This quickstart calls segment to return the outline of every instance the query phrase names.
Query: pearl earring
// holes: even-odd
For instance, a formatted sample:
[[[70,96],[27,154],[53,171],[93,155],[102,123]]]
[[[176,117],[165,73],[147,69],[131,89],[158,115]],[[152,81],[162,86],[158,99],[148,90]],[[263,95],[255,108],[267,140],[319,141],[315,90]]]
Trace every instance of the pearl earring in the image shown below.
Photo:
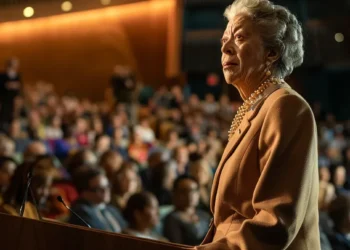
[[[270,68],[270,64],[272,63],[268,62],[265,64],[267,65],[267,69],[268,69],[266,73],[266,76],[271,76],[272,73],[271,72],[269,68]]]

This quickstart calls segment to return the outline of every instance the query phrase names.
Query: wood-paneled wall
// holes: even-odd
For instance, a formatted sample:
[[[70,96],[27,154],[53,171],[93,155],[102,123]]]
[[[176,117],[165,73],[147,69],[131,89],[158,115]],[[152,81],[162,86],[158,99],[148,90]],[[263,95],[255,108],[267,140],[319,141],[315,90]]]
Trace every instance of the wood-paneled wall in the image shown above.
[[[178,18],[176,0],[162,0],[136,3],[68,14],[0,24],[0,63],[12,56],[16,56],[20,59],[22,76],[26,84],[32,84],[40,80],[52,82],[59,94],[63,94],[68,90],[80,97],[89,97],[94,100],[101,100],[109,83],[109,79],[116,64],[125,64],[132,67],[140,80],[147,84],[156,86],[166,81],[166,72],[171,72],[173,77],[179,70],[179,57],[173,60],[168,57],[179,52],[179,46],[168,39],[176,39],[177,35],[168,35],[180,30],[169,30],[170,27],[174,27],[174,18]]]

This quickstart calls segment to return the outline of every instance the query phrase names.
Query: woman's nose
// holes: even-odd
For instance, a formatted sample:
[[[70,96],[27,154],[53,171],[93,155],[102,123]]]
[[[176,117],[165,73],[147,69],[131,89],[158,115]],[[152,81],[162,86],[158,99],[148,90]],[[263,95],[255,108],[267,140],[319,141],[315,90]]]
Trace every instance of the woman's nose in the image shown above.
[[[227,42],[223,44],[222,47],[221,52],[225,54],[232,55],[234,54],[234,49],[232,45],[228,42]]]

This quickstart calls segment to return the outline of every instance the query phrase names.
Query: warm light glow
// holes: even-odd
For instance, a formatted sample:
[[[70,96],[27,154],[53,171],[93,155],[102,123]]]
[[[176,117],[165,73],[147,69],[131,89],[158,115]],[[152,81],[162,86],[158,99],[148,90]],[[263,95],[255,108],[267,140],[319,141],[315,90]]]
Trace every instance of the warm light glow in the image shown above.
[[[34,9],[31,7],[26,7],[23,11],[23,13],[24,17],[29,18],[33,16],[34,14]]]
[[[62,3],[61,8],[62,10],[66,12],[71,11],[73,6],[71,2],[70,1],[66,1]]]
[[[109,5],[111,2],[111,0],[101,0],[101,4],[104,5]]]
[[[341,42],[345,41],[344,40],[344,35],[341,33],[336,33],[335,36],[335,40],[340,43]]]

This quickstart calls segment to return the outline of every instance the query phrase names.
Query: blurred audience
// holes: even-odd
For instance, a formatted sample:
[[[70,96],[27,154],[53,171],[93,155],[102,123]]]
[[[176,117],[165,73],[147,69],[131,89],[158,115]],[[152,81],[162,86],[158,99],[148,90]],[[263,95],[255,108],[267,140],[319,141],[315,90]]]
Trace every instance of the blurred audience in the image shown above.
[[[217,98],[208,92],[203,101],[194,93],[184,96],[184,88],[175,83],[170,86],[163,84],[155,91],[148,85],[138,93],[144,95],[137,98],[137,86],[134,74],[127,67],[117,66],[111,82],[116,102],[105,100],[94,102],[86,98],[80,99],[70,92],[59,97],[51,83],[42,82],[32,85],[22,84],[16,60],[10,60],[3,76],[7,75],[5,80],[0,77],[0,89],[7,89],[0,93],[0,103],[7,102],[6,110],[0,116],[0,211],[17,215],[22,204],[29,169],[33,169],[32,189],[33,195],[29,193],[24,212],[25,217],[38,218],[35,202],[41,215],[46,218],[83,225],[55,198],[59,195],[93,227],[114,232],[121,232],[140,237],[163,240],[192,245],[199,244],[207,230],[210,219],[210,192],[214,175],[227,141],[227,131],[240,103],[231,101],[225,93]],[[319,196],[321,244],[323,250],[348,249],[347,212],[347,197],[350,191],[350,121],[338,121],[334,115],[323,110],[321,103],[315,103],[313,107],[317,121],[318,133],[320,190]],[[11,93],[11,98],[3,99],[4,93]]]

